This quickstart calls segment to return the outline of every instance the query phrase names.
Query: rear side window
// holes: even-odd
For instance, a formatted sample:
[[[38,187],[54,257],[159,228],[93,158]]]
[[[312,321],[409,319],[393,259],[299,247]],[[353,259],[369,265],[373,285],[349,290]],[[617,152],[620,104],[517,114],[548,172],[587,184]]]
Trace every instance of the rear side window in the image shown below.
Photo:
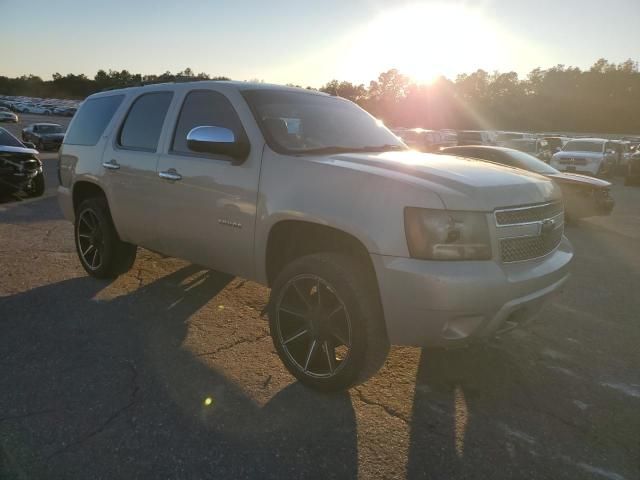
[[[177,123],[171,150],[177,153],[195,153],[188,148],[186,138],[189,131],[198,126],[215,126],[231,129],[237,137],[244,136],[244,131],[241,122],[230,101],[221,93],[209,90],[196,90],[189,93],[185,99]]]
[[[67,133],[64,140],[65,144],[95,146],[115,112],[122,102],[124,95],[114,95],[86,100],[82,105],[76,115],[72,124],[71,128]]]
[[[130,149],[149,151],[156,151],[162,128],[173,94],[172,92],[155,92],[142,95],[135,100],[127,116],[121,129],[118,142],[120,146]]]

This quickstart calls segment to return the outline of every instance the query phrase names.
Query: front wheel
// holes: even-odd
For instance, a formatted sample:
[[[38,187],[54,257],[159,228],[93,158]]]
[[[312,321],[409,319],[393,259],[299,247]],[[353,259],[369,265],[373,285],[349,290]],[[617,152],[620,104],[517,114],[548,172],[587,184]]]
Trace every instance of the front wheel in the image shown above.
[[[39,197],[43,195],[45,190],[45,180],[43,172],[40,172],[34,177],[28,190],[27,195],[32,198]]]
[[[346,255],[330,253],[321,253],[298,258],[284,268],[274,282],[269,303],[269,320],[271,336],[275,347],[286,368],[301,382],[315,389],[326,391],[342,390],[364,381],[378,371],[385,361],[389,348],[383,317],[374,276],[371,270]]]
[[[106,199],[99,197],[86,199],[81,203],[77,211],[75,223],[75,240],[77,253],[83,267],[88,274],[97,278],[112,278],[127,272],[132,266],[136,258],[137,246],[121,241],[117,233],[111,218]]]

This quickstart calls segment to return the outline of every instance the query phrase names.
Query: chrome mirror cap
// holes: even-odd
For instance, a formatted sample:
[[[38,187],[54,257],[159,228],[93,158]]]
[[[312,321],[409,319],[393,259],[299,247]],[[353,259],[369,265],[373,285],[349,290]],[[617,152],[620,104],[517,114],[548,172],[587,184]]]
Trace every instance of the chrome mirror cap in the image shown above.
[[[250,151],[250,144],[243,138],[238,139],[232,130],[223,127],[211,126],[199,126],[192,129],[187,135],[187,145],[189,149],[195,152],[207,153],[231,157],[235,163],[240,163],[246,159]]]
[[[193,142],[204,143],[235,143],[235,136],[232,130],[226,128],[214,126],[198,126],[189,131],[187,135],[187,143]]]

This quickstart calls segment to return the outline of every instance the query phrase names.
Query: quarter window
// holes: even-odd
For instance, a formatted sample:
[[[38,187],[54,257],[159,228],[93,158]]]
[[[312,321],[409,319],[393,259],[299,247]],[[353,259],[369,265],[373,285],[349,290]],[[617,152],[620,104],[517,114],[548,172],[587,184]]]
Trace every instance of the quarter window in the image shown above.
[[[89,99],[83,102],[74,119],[71,126],[64,139],[65,144],[89,146],[95,146],[123,99],[124,95],[112,95]]]
[[[197,154],[188,148],[186,138],[189,131],[198,126],[214,126],[230,129],[238,137],[245,135],[241,122],[230,101],[221,93],[209,90],[196,90],[190,92],[185,99],[177,123],[171,150],[176,153]]]
[[[142,95],[136,99],[131,108],[121,129],[118,142],[120,146],[130,149],[149,151],[156,152],[162,128],[173,94],[172,92],[155,92]]]

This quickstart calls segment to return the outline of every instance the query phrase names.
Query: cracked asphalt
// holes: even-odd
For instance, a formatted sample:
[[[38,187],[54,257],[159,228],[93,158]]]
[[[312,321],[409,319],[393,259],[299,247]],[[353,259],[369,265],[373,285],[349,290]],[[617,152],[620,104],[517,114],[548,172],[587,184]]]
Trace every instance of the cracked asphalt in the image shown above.
[[[339,395],[320,395],[301,386],[285,371],[274,351],[263,314],[269,290],[253,283],[141,250],[132,271],[112,282],[88,278],[76,258],[71,225],[62,219],[51,187],[42,199],[0,204],[0,479],[173,478],[465,478],[482,479],[523,478],[637,480],[640,473],[640,189],[616,185],[613,193],[619,203],[611,218],[584,221],[566,230],[577,252],[573,276],[564,293],[545,308],[537,325],[471,349],[443,352],[424,351],[416,348],[394,348],[381,372],[366,384]],[[55,171],[54,154],[45,154],[45,166]]]

